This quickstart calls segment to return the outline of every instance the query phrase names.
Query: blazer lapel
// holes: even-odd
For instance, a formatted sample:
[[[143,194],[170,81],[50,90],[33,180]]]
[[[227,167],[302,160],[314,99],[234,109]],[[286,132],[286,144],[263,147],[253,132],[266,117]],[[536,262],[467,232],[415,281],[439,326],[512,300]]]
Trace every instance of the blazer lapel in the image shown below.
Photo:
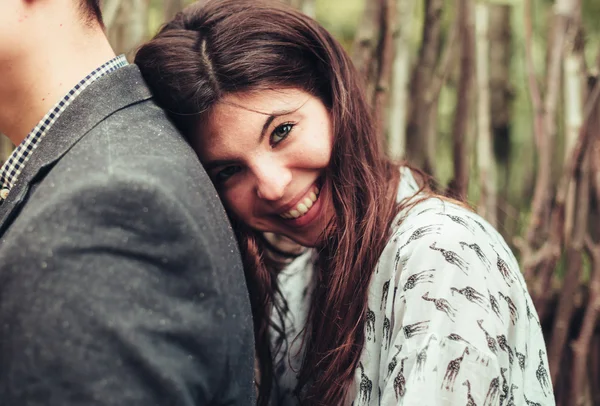
[[[145,83],[137,66],[129,65],[98,79],[77,96],[57,120],[40,142],[23,169],[7,198],[0,207],[0,234],[1,236],[17,214],[26,197],[31,185],[46,174],[59,159],[66,153],[88,132],[104,119],[113,113],[128,106],[151,98],[151,94]]]

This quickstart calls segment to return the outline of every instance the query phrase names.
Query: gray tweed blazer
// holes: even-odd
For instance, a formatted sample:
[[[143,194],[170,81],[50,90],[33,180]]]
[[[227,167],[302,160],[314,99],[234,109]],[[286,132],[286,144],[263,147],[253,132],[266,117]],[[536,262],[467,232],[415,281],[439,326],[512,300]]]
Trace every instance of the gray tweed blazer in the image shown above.
[[[252,405],[254,401],[253,372],[253,337],[249,302],[237,246],[222,206],[211,183],[193,152],[153,100],[136,66],[130,65],[97,80],[72,102],[38,146],[0,210],[0,406],[27,406],[118,405],[129,406]]]

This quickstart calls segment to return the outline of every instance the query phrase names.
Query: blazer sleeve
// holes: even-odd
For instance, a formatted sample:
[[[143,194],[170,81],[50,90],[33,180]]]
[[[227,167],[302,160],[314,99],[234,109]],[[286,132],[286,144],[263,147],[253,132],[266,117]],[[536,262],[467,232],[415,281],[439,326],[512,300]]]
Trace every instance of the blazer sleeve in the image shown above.
[[[253,404],[253,338],[246,291],[237,251],[227,231],[223,214],[215,220],[215,205],[208,199],[192,213],[181,197],[170,193],[158,183],[134,175],[86,180],[85,184],[75,185],[34,212],[26,212],[30,233],[16,238],[17,243],[7,264],[0,301],[0,320],[4,320],[0,345],[0,405],[91,406],[119,405],[136,406],[164,405]]]

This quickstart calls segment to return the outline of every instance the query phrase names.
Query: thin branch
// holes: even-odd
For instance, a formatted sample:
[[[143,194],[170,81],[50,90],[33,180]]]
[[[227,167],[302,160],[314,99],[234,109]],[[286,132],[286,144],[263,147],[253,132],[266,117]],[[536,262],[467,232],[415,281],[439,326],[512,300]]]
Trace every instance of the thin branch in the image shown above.
[[[534,133],[537,145],[539,146],[542,138],[544,138],[543,119],[543,111],[541,94],[535,72],[532,47],[533,40],[532,27],[531,0],[524,0],[524,7],[525,13],[524,17],[525,33],[525,58],[529,92],[533,106],[534,118]]]
[[[585,238],[585,248],[591,260],[592,271],[589,284],[589,294],[588,305],[584,313],[581,330],[577,340],[572,343],[572,347],[574,355],[574,364],[571,385],[571,397],[574,401],[575,406],[582,405],[583,382],[587,374],[586,371],[589,359],[593,363],[594,359],[588,356],[594,351],[589,348],[597,325],[600,311],[600,244],[595,244],[588,233]],[[600,163],[597,157],[600,156],[600,132],[598,128],[599,121],[597,116],[590,131],[594,132],[593,136],[594,138],[592,147],[589,153],[591,157],[595,157],[591,161],[592,170],[591,179],[591,185],[595,194],[596,202],[600,203]],[[600,113],[600,107],[596,110]],[[597,367],[598,360],[595,360]]]
[[[588,305],[585,311],[579,336],[571,345],[574,355],[574,359],[573,372],[571,376],[571,396],[574,406],[584,406],[584,380],[586,377],[586,368],[588,364],[590,345],[597,323],[600,310],[600,244],[594,244],[588,234],[585,239],[585,247],[591,259],[592,265],[592,274],[589,284],[589,296]],[[600,185],[596,185],[597,189]]]
[[[550,48],[549,66],[547,67],[546,90],[543,107],[543,119],[541,136],[538,141],[539,163],[532,205],[532,211],[526,235],[526,239],[530,244],[535,245],[539,230],[547,213],[550,200],[551,181],[552,156],[553,146],[556,130],[556,109],[559,95],[561,68],[567,27],[573,11],[573,0],[556,0],[555,7],[554,30],[553,41]]]
[[[588,150],[581,168],[581,176],[574,185],[576,192],[577,215],[575,221],[572,240],[567,249],[567,268],[560,292],[557,310],[552,331],[550,344],[548,350],[548,359],[550,367],[550,374],[552,382],[556,386],[560,370],[560,365],[568,338],[570,323],[575,306],[574,300],[579,284],[583,264],[582,251],[587,230],[590,196],[590,155]]]

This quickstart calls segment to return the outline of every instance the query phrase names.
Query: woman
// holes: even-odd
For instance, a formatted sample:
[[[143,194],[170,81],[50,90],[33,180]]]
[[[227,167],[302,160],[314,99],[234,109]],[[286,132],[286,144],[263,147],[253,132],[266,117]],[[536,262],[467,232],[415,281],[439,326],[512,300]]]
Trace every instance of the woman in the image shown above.
[[[281,4],[250,0],[218,0],[187,8],[138,51],[136,61],[159,102],[193,146],[216,186],[238,236],[245,265],[254,314],[259,373],[259,404],[347,405],[417,405],[554,403],[541,329],[517,263],[499,234],[478,215],[417,185],[411,169],[397,166],[383,155],[358,75],[341,46],[315,21]],[[285,236],[308,248],[285,267],[277,259],[283,255],[264,238],[265,231]]]

